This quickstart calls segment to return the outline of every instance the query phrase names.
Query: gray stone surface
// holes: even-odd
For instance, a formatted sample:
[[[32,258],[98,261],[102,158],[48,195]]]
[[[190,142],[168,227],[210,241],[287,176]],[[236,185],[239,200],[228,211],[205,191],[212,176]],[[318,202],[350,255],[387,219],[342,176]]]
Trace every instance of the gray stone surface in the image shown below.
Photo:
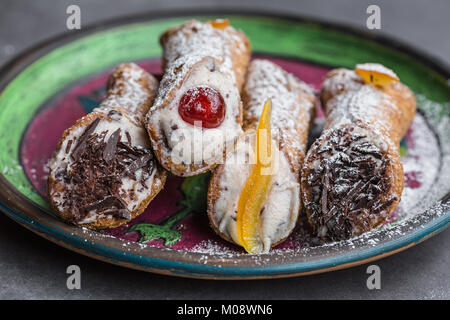
[[[377,262],[382,271],[382,289],[370,291],[366,287],[366,265],[325,274],[289,279],[230,282],[219,282],[176,278],[145,273],[126,269],[100,262],[68,251],[37,236],[0,214],[0,299],[81,299],[195,299],[199,298],[222,299],[362,299],[450,299],[450,232],[447,230],[417,246]],[[44,0],[34,1],[0,0],[0,66],[19,52],[51,36],[65,32],[66,7],[70,4],[79,4],[82,11],[82,25],[114,17],[163,9],[186,8],[233,8],[240,7],[309,16],[365,28],[366,9],[369,4],[377,4],[381,7],[382,21],[382,33],[398,38],[439,58],[448,65],[450,61],[449,20],[450,4],[448,0],[421,1],[417,0],[377,1],[322,1],[275,1],[271,0],[249,1],[235,0],[219,1],[179,0],[151,1],[139,0],[117,1],[106,0],[90,1],[58,1]],[[80,265],[82,273],[82,289],[70,291],[66,287],[66,267],[72,264]]]

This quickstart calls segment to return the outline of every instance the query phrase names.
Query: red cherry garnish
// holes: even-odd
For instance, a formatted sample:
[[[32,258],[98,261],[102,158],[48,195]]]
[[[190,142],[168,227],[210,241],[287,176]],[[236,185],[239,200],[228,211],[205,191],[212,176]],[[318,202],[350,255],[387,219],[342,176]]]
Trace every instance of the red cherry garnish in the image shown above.
[[[204,128],[216,128],[221,124],[225,116],[225,103],[221,94],[215,89],[208,87],[197,87],[188,90],[184,93],[179,102],[178,111],[183,120],[193,125],[195,121],[201,121],[201,126]]]

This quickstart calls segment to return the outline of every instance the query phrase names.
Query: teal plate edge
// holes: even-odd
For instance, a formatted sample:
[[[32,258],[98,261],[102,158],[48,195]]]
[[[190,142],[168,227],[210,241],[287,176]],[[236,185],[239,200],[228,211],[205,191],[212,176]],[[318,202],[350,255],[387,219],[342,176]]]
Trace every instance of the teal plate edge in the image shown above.
[[[168,273],[172,275],[185,277],[225,279],[230,278],[236,279],[257,278],[275,278],[330,271],[326,269],[340,269],[348,267],[355,262],[367,260],[367,262],[379,259],[381,254],[386,256],[419,243],[444,230],[450,224],[450,211],[409,234],[397,239],[381,244],[369,249],[354,252],[339,256],[312,261],[256,268],[229,268],[191,263],[173,261],[139,255],[92,242],[78,236],[69,234],[63,230],[54,229],[33,220],[11,209],[0,203],[0,208],[8,216],[20,224],[25,226],[40,235],[56,243],[62,241],[70,247],[84,251],[89,256],[103,256],[109,262],[114,264],[129,263],[132,268],[156,272]]]

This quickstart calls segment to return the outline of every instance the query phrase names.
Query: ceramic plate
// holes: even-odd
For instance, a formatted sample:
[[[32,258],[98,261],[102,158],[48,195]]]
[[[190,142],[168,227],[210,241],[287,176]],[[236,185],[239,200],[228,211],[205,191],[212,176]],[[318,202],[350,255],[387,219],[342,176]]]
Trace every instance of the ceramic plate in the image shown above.
[[[199,13],[181,16],[158,14],[128,18],[91,27],[56,38],[26,52],[7,65],[0,74],[0,207],[4,213],[27,228],[52,241],[77,252],[105,261],[136,269],[179,276],[222,279],[265,278],[285,277],[329,271],[363,263],[389,255],[409,247],[441,231],[448,225],[450,216],[450,104],[449,72],[432,60],[397,42],[346,28],[310,20],[241,12],[237,13]],[[253,256],[243,253],[241,249],[220,239],[209,227],[204,206],[209,174],[185,179],[170,176],[166,186],[144,213],[125,226],[98,232],[68,225],[56,218],[46,199],[46,164],[63,131],[79,118],[96,107],[103,97],[107,77],[114,66],[123,61],[134,61],[152,73],[161,73],[159,35],[166,29],[194,17],[201,20],[227,16],[233,25],[243,30],[251,40],[255,56],[268,58],[299,77],[316,89],[320,87],[323,77],[332,67],[352,67],[359,62],[379,62],[393,69],[416,94],[419,112],[400,146],[405,172],[406,185],[400,205],[390,221],[377,230],[347,241],[324,243],[312,235],[303,218],[287,241],[271,250],[269,254]],[[312,138],[320,133],[323,116],[319,110]]]

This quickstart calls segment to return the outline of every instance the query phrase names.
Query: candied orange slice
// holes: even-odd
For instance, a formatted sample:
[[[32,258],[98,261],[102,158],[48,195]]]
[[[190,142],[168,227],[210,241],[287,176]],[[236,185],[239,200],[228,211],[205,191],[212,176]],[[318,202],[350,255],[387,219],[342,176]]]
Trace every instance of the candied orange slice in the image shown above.
[[[263,249],[262,241],[259,234],[261,226],[260,221],[260,213],[264,204],[271,185],[272,178],[272,174],[266,174],[267,170],[271,168],[273,164],[273,152],[271,151],[268,159],[262,159],[261,155],[266,154],[267,150],[272,150],[271,127],[270,122],[271,106],[272,104],[270,98],[265,104],[257,127],[256,136],[256,161],[240,195],[238,203],[237,218],[237,230],[238,238],[240,243],[248,253],[254,254],[261,253]]]
[[[214,20],[207,22],[210,24],[215,28],[220,29],[225,29],[230,23],[228,19],[216,19],[218,20]]]
[[[355,72],[360,76],[361,76],[366,83],[372,84],[384,87],[392,83],[400,81],[398,77],[391,69],[389,69],[380,64],[374,63],[367,63],[365,64],[358,64],[355,68]]]

